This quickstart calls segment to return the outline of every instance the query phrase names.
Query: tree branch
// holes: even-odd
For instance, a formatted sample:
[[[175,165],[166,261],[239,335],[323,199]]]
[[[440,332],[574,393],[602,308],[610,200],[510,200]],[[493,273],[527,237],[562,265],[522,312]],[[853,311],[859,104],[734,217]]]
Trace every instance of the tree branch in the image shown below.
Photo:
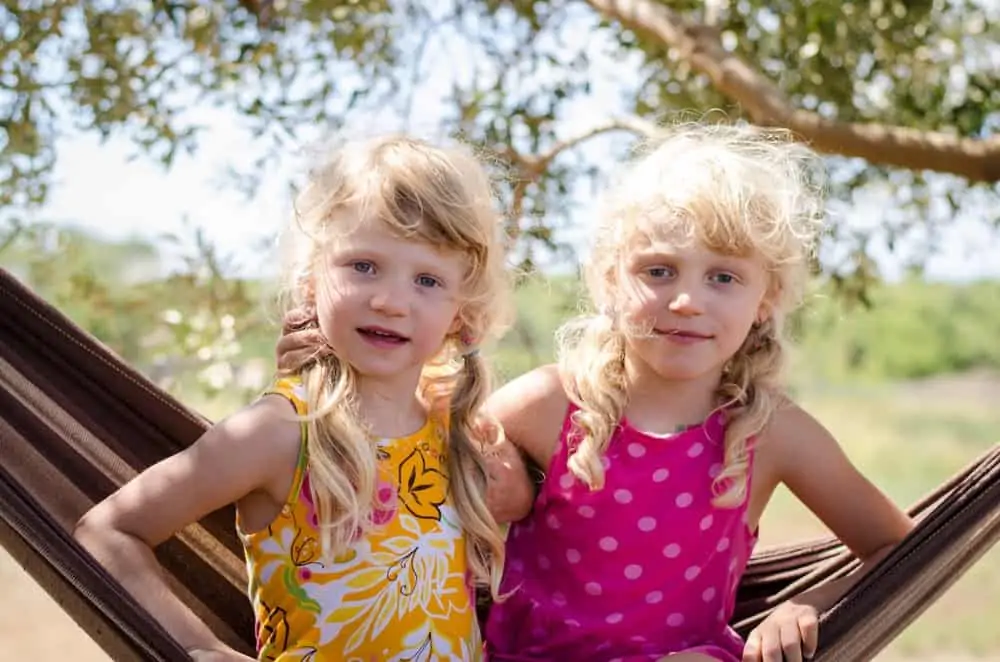
[[[653,137],[657,132],[656,125],[636,116],[627,116],[616,118],[575,135],[557,142],[543,153],[526,155],[519,152],[511,145],[505,145],[499,155],[509,161],[518,170],[518,176],[513,186],[511,209],[511,218],[516,219],[522,218],[524,201],[527,186],[543,175],[552,163],[561,153],[597,136],[614,132],[628,132],[644,138]]]
[[[638,33],[643,33],[678,51],[695,70],[707,76],[717,90],[741,106],[756,125],[787,128],[819,152],[861,158],[875,164],[955,174],[974,182],[1000,182],[1000,136],[978,139],[958,137],[947,133],[874,123],[852,123],[827,119],[814,112],[794,108],[777,86],[737,56],[724,50],[717,35],[703,26],[689,22],[665,5],[648,0],[587,0],[588,4],[607,18],[617,20],[623,27]]]
[[[643,137],[653,137],[657,132],[656,125],[636,116],[625,116],[612,119],[605,123],[597,125],[579,134],[557,142],[548,151],[534,155],[523,155],[509,148],[506,156],[516,163],[527,177],[534,179],[541,175],[561,153],[597,136],[614,132],[627,132]]]

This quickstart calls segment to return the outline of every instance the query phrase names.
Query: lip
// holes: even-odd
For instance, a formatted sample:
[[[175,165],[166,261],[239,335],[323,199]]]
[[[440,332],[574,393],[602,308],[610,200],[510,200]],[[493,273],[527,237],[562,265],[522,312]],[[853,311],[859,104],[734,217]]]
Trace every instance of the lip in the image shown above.
[[[714,336],[693,331],[680,329],[667,329],[663,330],[657,329],[654,331],[659,335],[666,337],[670,341],[686,344],[696,343],[703,341],[711,340]]]
[[[370,342],[378,344],[383,344],[400,345],[409,342],[410,338],[392,329],[375,325],[370,325],[357,328],[357,332],[364,338]]]

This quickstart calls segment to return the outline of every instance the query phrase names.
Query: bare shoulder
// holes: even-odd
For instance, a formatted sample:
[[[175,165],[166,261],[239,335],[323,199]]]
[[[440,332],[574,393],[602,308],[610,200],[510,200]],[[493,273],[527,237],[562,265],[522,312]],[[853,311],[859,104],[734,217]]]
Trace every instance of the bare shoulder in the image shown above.
[[[766,455],[782,456],[787,452],[808,452],[804,439],[809,443],[837,443],[831,433],[816,418],[795,402],[786,398],[775,410],[761,435],[760,452]]]
[[[543,470],[547,470],[557,444],[569,403],[557,365],[549,364],[532,370],[508,382],[493,393],[486,403],[486,411],[499,421],[507,438],[530,456]]]
[[[758,456],[761,467],[776,484],[783,484],[861,558],[865,558],[884,546],[899,541],[909,530],[913,523],[882,491],[858,470],[833,434],[817,419],[795,403],[787,402],[776,412],[761,438]]]
[[[268,395],[215,424],[188,448],[148,468],[85,515],[77,528],[110,527],[137,537],[151,546],[156,546],[181,529],[217,509],[233,503],[256,490],[273,494],[290,483],[300,445],[300,425],[295,419],[294,410],[288,400],[278,395]]]

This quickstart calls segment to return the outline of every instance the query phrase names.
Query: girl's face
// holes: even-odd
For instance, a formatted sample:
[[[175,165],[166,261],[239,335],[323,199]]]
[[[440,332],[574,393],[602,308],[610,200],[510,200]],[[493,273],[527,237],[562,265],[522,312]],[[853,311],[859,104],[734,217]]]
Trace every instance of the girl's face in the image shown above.
[[[769,276],[759,256],[740,257],[723,255],[712,251],[696,240],[679,242],[642,236],[637,238],[619,266],[617,276],[621,320],[631,331],[628,336],[627,351],[633,368],[668,381],[702,379],[716,384],[725,365],[741,346],[754,323],[766,319]]]
[[[364,222],[320,256],[321,263],[317,271],[316,303],[319,326],[335,353],[354,367],[362,377],[382,380],[398,377],[417,380],[425,363],[440,351],[448,335],[458,330],[461,296],[467,261],[463,255],[455,251],[439,249],[427,243],[395,236],[380,222]]]

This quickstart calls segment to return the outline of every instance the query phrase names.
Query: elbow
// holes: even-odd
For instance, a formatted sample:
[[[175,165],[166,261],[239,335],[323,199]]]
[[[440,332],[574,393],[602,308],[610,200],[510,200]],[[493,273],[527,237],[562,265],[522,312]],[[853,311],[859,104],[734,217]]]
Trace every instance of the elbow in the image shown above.
[[[92,555],[99,558],[114,555],[132,542],[137,539],[116,527],[101,511],[98,506],[83,515],[76,523],[72,532],[73,539]]]
[[[107,529],[99,524],[93,514],[93,509],[81,516],[74,526],[72,532],[73,539],[88,552],[94,553],[98,546],[102,536],[102,529]]]
[[[879,562],[887,556],[902,542],[908,537],[915,527],[916,523],[912,518],[905,515],[889,535],[867,553],[858,555],[860,560],[866,564],[874,564]]]

